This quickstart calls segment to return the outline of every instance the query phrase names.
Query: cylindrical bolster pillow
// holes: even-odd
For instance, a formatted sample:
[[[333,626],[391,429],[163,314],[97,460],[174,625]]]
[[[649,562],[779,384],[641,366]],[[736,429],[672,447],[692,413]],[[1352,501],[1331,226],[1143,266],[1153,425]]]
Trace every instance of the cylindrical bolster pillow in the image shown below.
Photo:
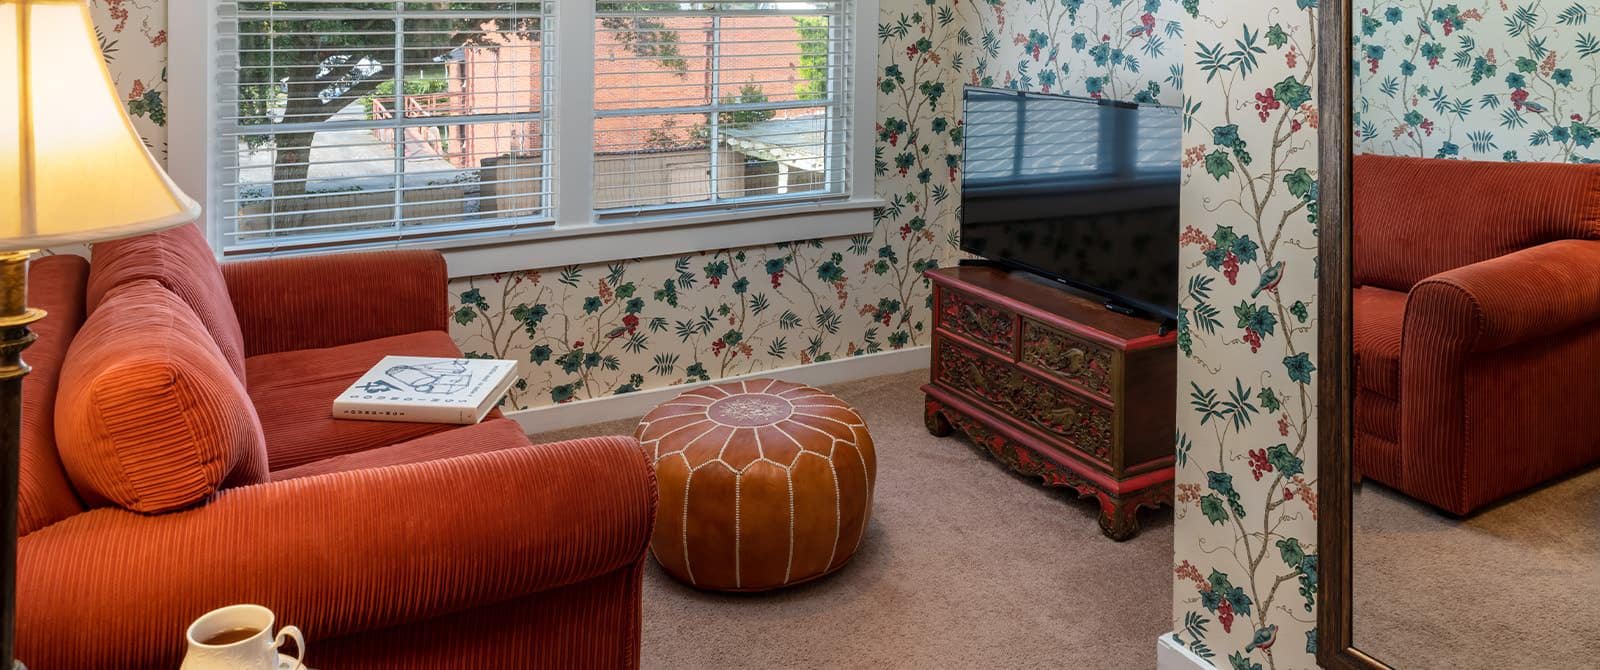
[[[203,501],[220,488],[267,481],[266,454],[262,429],[250,399],[226,359],[191,308],[154,280],[137,280],[112,289],[76,335],[63,366],[56,410],[57,441],[61,459],[75,488],[90,506],[113,504],[133,511],[152,513],[177,510]]]

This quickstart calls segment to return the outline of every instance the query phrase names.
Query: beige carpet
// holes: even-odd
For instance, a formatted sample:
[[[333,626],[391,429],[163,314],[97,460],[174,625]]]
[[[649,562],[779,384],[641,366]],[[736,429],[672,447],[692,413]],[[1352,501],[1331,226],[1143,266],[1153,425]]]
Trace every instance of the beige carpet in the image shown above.
[[[653,564],[645,579],[642,657],[646,668],[1071,668],[1144,669],[1154,667],[1155,640],[1170,629],[1172,524],[1169,510],[1142,513],[1143,533],[1127,543],[1113,543],[1099,534],[1096,505],[1017,477],[959,437],[932,438],[922,426],[922,372],[877,378],[830,387],[862,412],[878,446],[879,469],[874,511],[864,546],[847,567],[828,578],[792,589],[754,596],[704,593],[679,585]],[[631,433],[633,422],[625,421],[537,436],[541,440],[605,433]]]
[[[1364,484],[1355,497],[1353,557],[1355,646],[1401,669],[1600,668],[1600,470],[1594,470],[1528,494],[1464,520],[1455,519],[1374,483]]]

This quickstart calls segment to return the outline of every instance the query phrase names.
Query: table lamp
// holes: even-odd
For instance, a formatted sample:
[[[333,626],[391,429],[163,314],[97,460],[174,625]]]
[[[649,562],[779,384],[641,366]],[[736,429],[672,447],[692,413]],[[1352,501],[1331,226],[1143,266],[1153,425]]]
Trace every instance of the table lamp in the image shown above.
[[[27,327],[45,316],[41,310],[26,307],[27,258],[39,248],[87,243],[143,233],[194,221],[200,206],[176,187],[153,158],[134,129],[107,70],[85,0],[0,0],[0,521],[0,593],[0,664],[12,663],[14,646],[16,534],[22,379],[29,371],[20,354],[36,338]]]

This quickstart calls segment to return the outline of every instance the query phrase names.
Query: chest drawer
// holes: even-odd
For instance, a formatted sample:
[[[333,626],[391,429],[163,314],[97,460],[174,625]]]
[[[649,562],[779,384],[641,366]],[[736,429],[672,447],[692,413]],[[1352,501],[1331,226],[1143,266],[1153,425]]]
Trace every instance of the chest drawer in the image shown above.
[[[1041,430],[1078,451],[1110,467],[1113,443],[1113,412],[1107,407],[1042,380],[992,356],[972,350],[950,339],[937,337],[936,380],[945,385],[976,397],[1003,413]]]
[[[1112,372],[1114,364],[1114,353],[1109,349],[1025,318],[1022,323],[1020,360],[1058,378],[1110,400],[1113,390]]]
[[[1014,356],[1019,322],[1017,315],[999,306],[960,292],[940,287],[938,300],[939,306],[938,327],[991,347],[1008,356]]]

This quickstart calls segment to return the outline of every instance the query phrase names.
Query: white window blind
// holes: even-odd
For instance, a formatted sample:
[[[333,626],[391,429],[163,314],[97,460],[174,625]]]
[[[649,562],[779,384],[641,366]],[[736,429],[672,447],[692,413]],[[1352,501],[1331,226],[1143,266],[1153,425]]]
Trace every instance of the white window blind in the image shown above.
[[[725,0],[670,2],[594,0],[594,59],[595,100],[593,190],[594,209],[604,218],[846,196],[852,94],[847,47],[852,38],[850,0],[811,0],[792,2],[756,2]]]
[[[220,213],[224,252],[244,253],[401,240],[490,229],[520,229],[545,224],[554,218],[551,183],[554,136],[545,109],[555,90],[550,3],[514,0],[460,0],[424,2],[371,2],[328,0],[233,1],[220,3],[217,40],[220,81],[216,142],[219,195],[211,200]]]

